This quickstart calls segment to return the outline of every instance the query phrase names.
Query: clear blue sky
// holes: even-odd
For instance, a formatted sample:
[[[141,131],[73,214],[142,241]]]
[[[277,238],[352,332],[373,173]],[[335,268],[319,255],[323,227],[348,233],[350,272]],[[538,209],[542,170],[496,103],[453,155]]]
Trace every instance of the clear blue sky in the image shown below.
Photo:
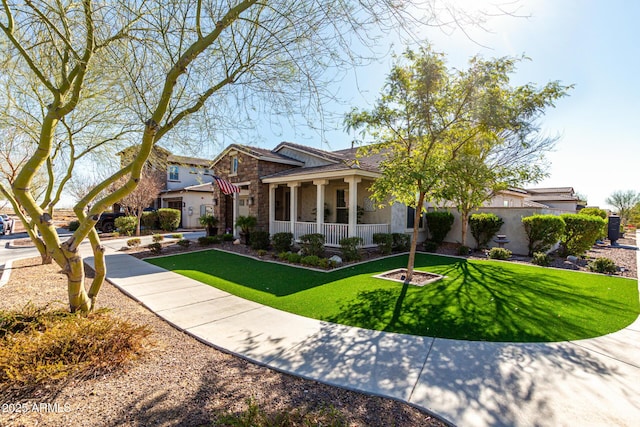
[[[546,135],[560,135],[555,151],[548,154],[550,177],[535,186],[570,186],[588,198],[589,205],[606,207],[605,200],[613,191],[630,189],[640,191],[640,153],[638,131],[640,120],[640,2],[631,0],[520,0],[517,13],[529,18],[503,17],[489,19],[486,26],[492,31],[470,30],[471,39],[458,30],[451,35],[430,27],[425,34],[436,50],[446,52],[450,66],[464,68],[469,57],[478,54],[488,57],[527,55],[532,60],[521,63],[513,84],[534,83],[541,85],[552,80],[575,85],[569,96],[557,102],[555,109],[549,110],[540,123]],[[350,77],[339,83],[338,91],[350,107],[370,108],[377,96],[392,62],[389,57],[379,63],[355,71],[357,78]],[[267,128],[260,145],[271,149],[283,139],[325,149],[318,135],[299,128],[283,130],[270,136]],[[327,133],[328,148],[339,149],[349,147],[352,137],[340,131]],[[461,7],[483,5],[489,8],[499,0],[463,0],[456,2]],[[395,52],[400,53],[404,48],[395,44]],[[335,110],[349,110],[347,106],[336,106]]]

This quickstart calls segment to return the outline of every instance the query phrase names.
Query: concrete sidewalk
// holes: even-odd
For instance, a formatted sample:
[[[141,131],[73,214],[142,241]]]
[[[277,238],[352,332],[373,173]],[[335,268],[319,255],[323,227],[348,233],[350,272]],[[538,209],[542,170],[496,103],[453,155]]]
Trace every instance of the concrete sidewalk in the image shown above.
[[[626,329],[607,336],[582,341],[536,344],[520,344],[459,341],[382,332],[344,326],[302,317],[245,300],[129,256],[107,251],[108,281],[178,328],[213,346],[260,364],[295,375],[346,388],[402,400],[433,413],[457,426],[636,426],[640,421],[640,318]]]

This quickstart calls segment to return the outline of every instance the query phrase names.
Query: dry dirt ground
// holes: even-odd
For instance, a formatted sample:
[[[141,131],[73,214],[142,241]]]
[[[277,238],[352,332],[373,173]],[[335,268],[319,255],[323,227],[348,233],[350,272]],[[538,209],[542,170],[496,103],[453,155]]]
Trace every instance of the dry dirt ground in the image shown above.
[[[222,413],[237,413],[248,409],[247,399],[251,399],[267,412],[300,410],[304,412],[320,408],[335,408],[350,426],[444,426],[440,421],[411,406],[395,401],[353,392],[283,374],[216,350],[175,329],[106,282],[98,299],[99,307],[110,307],[118,314],[136,323],[149,325],[153,331],[154,346],[146,356],[123,369],[99,378],[72,381],[59,388],[43,390],[28,396],[0,395],[0,404],[4,405],[0,417],[0,426],[185,426],[218,425],[215,418]],[[54,306],[64,306],[66,299],[66,282],[55,266],[38,266],[38,258],[14,263],[9,283],[0,289],[0,309],[23,307],[29,300],[39,306],[54,301]],[[18,403],[29,409],[26,413],[16,413],[11,411]],[[45,404],[45,411],[33,410],[33,405]]]

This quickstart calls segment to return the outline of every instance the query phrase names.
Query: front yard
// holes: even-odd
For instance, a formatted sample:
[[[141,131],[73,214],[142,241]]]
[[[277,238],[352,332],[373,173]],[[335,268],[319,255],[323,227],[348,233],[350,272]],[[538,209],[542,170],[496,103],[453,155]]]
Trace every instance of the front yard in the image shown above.
[[[276,308],[313,318],[365,328],[443,338],[508,342],[546,342],[581,339],[603,335],[624,328],[634,321],[640,312],[637,280],[537,267],[513,263],[462,259],[418,253],[415,268],[446,276],[443,280],[424,287],[409,286],[372,277],[382,272],[406,266],[407,255],[379,259],[329,272],[321,272],[264,261],[215,250],[210,250],[147,260],[152,263],[195,279],[238,296]]]

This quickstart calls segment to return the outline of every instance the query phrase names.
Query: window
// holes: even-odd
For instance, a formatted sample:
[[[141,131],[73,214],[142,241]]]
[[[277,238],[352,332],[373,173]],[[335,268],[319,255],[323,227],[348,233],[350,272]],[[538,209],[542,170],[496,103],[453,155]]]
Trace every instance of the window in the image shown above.
[[[236,175],[238,172],[238,166],[239,164],[238,159],[235,155],[231,160],[231,170],[230,174],[232,175]]]
[[[336,223],[348,223],[348,206],[347,202],[348,196],[348,191],[345,189],[338,189],[336,192]]]
[[[415,222],[415,209],[412,207],[407,207],[407,219],[406,223],[407,225],[406,229],[413,229]],[[419,222],[419,227],[420,229],[424,228],[424,223],[423,218],[425,217],[421,214]]]
[[[169,180],[172,181],[178,181],[179,179],[179,167],[176,165],[173,165],[169,166]]]

